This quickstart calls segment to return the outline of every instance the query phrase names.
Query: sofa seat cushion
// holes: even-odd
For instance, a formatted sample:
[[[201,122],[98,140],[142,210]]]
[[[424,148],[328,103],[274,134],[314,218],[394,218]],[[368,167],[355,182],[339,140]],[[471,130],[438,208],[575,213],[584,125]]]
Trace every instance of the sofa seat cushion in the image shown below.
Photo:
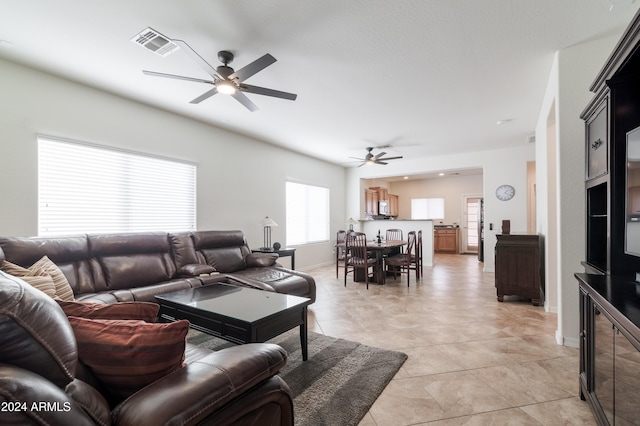
[[[272,288],[275,292],[288,294],[305,297],[310,297],[315,295],[308,280],[299,274],[285,268],[273,267],[259,267],[255,268],[250,268],[225,275],[231,279],[250,286],[252,282],[256,282],[255,287],[265,289],[256,283],[263,283]]]
[[[189,329],[189,321],[183,320],[165,324],[152,324],[136,320],[109,320],[68,317],[77,341],[79,358],[104,385],[108,391],[114,398],[113,402],[121,401],[151,383],[183,366],[185,352],[186,336]]]
[[[197,278],[184,278],[141,287],[111,291],[110,294],[114,296],[118,302],[129,302],[136,301],[155,302],[155,295],[201,286],[203,282]]]

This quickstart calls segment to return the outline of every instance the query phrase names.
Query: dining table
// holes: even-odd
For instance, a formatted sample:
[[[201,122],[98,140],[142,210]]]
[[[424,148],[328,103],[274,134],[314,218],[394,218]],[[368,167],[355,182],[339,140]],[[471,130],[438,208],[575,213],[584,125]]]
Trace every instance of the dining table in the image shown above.
[[[403,240],[382,240],[380,242],[374,241],[367,241],[367,249],[370,253],[375,254],[376,261],[374,267],[373,277],[372,281],[380,284],[384,284],[386,272],[384,269],[384,256],[389,254],[407,244],[407,241]]]

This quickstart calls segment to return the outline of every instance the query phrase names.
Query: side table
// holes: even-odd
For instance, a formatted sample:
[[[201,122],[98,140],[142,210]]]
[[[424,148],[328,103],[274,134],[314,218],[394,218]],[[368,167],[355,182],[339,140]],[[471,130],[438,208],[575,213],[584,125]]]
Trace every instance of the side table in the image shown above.
[[[291,257],[291,269],[295,271],[295,254],[296,248],[286,248],[282,248],[276,251],[277,250],[255,249],[250,250],[255,253],[277,253],[281,257]]]

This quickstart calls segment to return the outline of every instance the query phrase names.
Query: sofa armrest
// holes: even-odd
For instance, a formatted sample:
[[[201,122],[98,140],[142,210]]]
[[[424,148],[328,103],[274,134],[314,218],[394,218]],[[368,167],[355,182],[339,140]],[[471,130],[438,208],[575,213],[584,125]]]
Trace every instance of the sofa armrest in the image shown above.
[[[137,392],[117,406],[112,413],[115,424],[125,425],[196,424],[257,385],[275,375],[286,363],[287,355],[285,350],[274,344],[260,343],[235,346],[214,352],[166,376]]]
[[[179,270],[179,275],[183,277],[197,277],[203,274],[209,274],[213,272],[217,272],[215,268],[209,265],[203,264],[189,264],[182,266]]]
[[[105,401],[94,391],[94,396],[98,395],[88,406],[83,403],[89,401],[90,396],[86,397],[84,402],[77,402],[73,398],[51,382],[39,375],[24,369],[6,364],[0,364],[0,400],[3,404],[4,409],[0,413],[0,424],[45,424],[54,426],[79,425],[100,425],[107,426],[111,424],[109,409]]]
[[[245,263],[247,268],[256,267],[264,267],[273,266],[277,261],[278,257],[279,257],[277,253],[263,253],[257,252],[248,254],[245,259]]]

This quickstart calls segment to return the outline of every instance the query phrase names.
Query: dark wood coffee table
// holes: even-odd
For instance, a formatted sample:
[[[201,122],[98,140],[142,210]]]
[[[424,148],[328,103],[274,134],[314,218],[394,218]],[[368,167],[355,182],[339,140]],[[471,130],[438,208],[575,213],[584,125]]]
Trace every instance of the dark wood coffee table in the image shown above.
[[[154,296],[160,305],[159,317],[161,321],[189,320],[192,328],[237,344],[264,342],[298,326],[300,327],[300,337],[303,360],[307,361],[307,306],[311,303],[311,299],[307,298],[223,284],[214,284],[201,287],[182,290]]]

